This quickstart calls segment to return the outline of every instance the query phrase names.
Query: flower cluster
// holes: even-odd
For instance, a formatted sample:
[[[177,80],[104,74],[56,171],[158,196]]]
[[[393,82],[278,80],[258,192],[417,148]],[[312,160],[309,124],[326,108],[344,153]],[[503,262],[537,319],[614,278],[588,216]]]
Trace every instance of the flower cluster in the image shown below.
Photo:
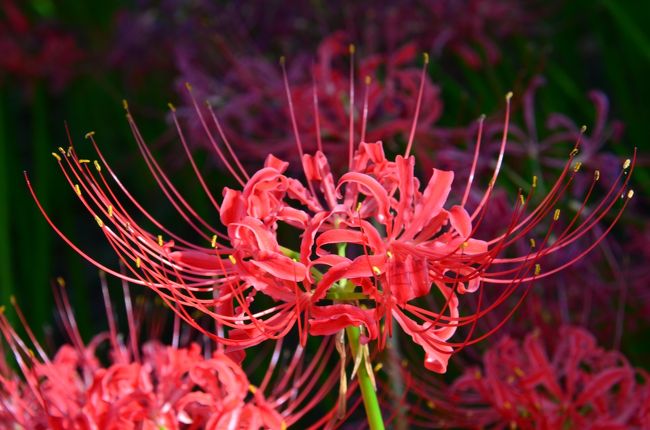
[[[413,383],[413,390],[426,401],[413,407],[413,418],[423,422],[429,417],[437,425],[483,428],[516,428],[525,429],[564,428],[617,429],[646,428],[650,423],[650,386],[647,373],[642,370],[635,370],[621,353],[599,348],[593,335],[581,328],[564,325],[551,340],[545,340],[535,331],[521,343],[506,336],[485,353],[482,368],[471,367],[447,389],[429,387],[421,383]]]
[[[139,330],[134,324],[138,310],[131,307],[127,289],[127,305],[130,333],[130,344],[125,346],[117,332],[110,302],[106,302],[110,331],[96,336],[87,344],[83,342],[65,294],[57,296],[61,310],[61,319],[72,344],[60,346],[53,358],[49,358],[28,327],[24,325],[37,353],[32,351],[11,326],[4,313],[0,313],[0,329],[23,376],[18,375],[3,360],[0,378],[0,428],[94,429],[212,429],[231,428],[255,430],[260,429],[284,429],[300,420],[327,395],[337,381],[335,373],[317,383],[331,356],[333,345],[328,341],[321,343],[308,364],[306,352],[298,347],[287,360],[281,358],[283,349],[281,341],[270,351],[271,360],[263,360],[262,378],[259,386],[252,385],[236,355],[227,354],[218,346],[213,353],[193,342],[182,348],[178,344],[179,333],[174,333],[174,346],[166,346],[154,338],[138,346],[136,335]],[[319,417],[313,428],[332,424],[336,413],[334,409]],[[109,365],[103,364],[104,344],[108,344]],[[26,323],[21,310],[14,304],[21,321]],[[350,396],[354,391],[353,385],[346,395]],[[103,284],[105,299],[109,294]]]

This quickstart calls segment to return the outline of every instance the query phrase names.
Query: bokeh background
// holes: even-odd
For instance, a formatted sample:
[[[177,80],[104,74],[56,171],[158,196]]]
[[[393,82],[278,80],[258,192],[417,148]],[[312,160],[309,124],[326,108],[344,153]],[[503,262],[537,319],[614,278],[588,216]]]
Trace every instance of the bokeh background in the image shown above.
[[[91,130],[115,169],[145,207],[163,219],[175,219],[140,158],[121,106],[124,98],[157,157],[199,209],[216,222],[185,160],[170,121],[166,103],[173,102],[182,114],[187,103],[184,82],[191,81],[200,96],[212,100],[216,108],[231,112],[229,128],[247,134],[242,115],[254,122],[257,111],[242,100],[242,94],[262,94],[272,118],[285,118],[271,124],[251,125],[270,132],[242,149],[246,162],[254,165],[272,137],[290,135],[282,100],[272,100],[279,77],[278,57],[286,55],[292,80],[303,81],[327,38],[356,43],[358,61],[378,53],[389,57],[408,44],[417,55],[405,56],[409,65],[420,66],[420,52],[430,52],[429,77],[439,91],[440,112],[435,122],[437,143],[424,147],[433,165],[447,149],[467,149],[466,136],[481,113],[499,118],[505,92],[514,90],[514,122],[526,133],[514,137],[507,156],[514,160],[503,184],[507,193],[517,189],[516,178],[529,177],[540,169],[552,169],[531,148],[553,134],[551,119],[556,112],[589,127],[590,147],[585,165],[590,170],[616,167],[638,147],[638,164],[632,181],[637,195],[611,238],[570,274],[541,285],[532,306],[524,308],[505,330],[529,329],[538,319],[588,325],[604,346],[620,348],[635,365],[650,368],[650,343],[646,342],[650,322],[648,193],[650,189],[648,148],[650,101],[650,3],[646,1],[587,0],[554,1],[405,1],[398,6],[382,7],[376,2],[313,1],[293,2],[254,2],[191,0],[84,2],[73,0],[0,0],[0,303],[7,304],[12,295],[20,302],[33,329],[50,343],[57,343],[58,332],[51,290],[55,278],[64,277],[82,334],[89,336],[105,327],[97,272],[57,237],[40,215],[25,185],[23,171],[27,172],[46,210],[71,240],[100,260],[116,265],[115,257],[61,175],[51,152],[69,146],[65,123],[79,154],[92,153],[83,136]],[[215,190],[229,179],[207,147],[197,143],[193,146],[202,169],[208,171]],[[547,158],[568,153],[573,142],[569,138],[560,151],[553,148]],[[536,133],[526,128],[526,114],[535,119]],[[532,110],[524,98],[536,87]]]

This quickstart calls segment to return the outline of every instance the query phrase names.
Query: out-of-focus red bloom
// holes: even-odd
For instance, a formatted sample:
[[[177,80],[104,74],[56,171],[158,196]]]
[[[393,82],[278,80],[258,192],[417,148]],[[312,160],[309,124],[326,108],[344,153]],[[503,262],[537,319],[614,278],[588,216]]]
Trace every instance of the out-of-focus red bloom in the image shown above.
[[[20,8],[11,0],[3,0],[1,5],[4,17],[0,22],[0,77],[3,81],[9,79],[22,81],[29,93],[37,81],[45,81],[51,91],[60,91],[68,83],[75,73],[75,67],[83,57],[83,53],[72,35],[50,26],[35,24],[31,22]]]
[[[425,367],[443,373],[455,349],[481,340],[500,327],[514,309],[483,333],[477,334],[476,323],[520,289],[514,308],[519,306],[532,282],[565,269],[595,247],[615,224],[633,192],[626,190],[634,160],[627,160],[610,189],[583,214],[598,178],[594,180],[575,213],[560,225],[559,201],[579,173],[579,165],[573,164],[580,143],[571,151],[561,172],[545,196],[537,199],[535,178],[526,196],[520,191],[513,213],[496,236],[480,238],[476,232],[483,219],[489,216],[490,201],[501,166],[509,130],[509,94],[502,142],[492,177],[478,202],[471,208],[468,202],[481,140],[481,127],[464,194],[449,195],[455,172],[434,169],[422,187],[414,172],[415,158],[410,155],[426,86],[423,68],[404,155],[387,158],[382,142],[366,142],[367,115],[356,121],[354,110],[348,110],[348,171],[337,178],[331,170],[325,147],[312,155],[305,154],[292,95],[285,73],[285,87],[296,146],[306,179],[304,183],[286,173],[288,164],[269,154],[263,168],[250,175],[241,164],[213,109],[203,111],[193,102],[209,142],[242,189],[223,188],[223,199],[218,203],[191,156],[190,160],[200,185],[219,214],[223,229],[199,216],[153,157],[130,114],[126,114],[141,152],[164,193],[181,216],[205,241],[197,244],[174,233],[149,214],[119,181],[100,151],[92,134],[88,135],[100,159],[93,163],[78,156],[73,146],[54,155],[68,181],[126,267],[126,274],[112,270],[77,248],[82,255],[101,268],[128,281],[151,288],[186,321],[231,348],[242,348],[283,337],[297,324],[303,344],[308,335],[330,335],[350,326],[364,326],[363,343],[376,339],[382,348],[395,323],[425,350]],[[581,251],[554,265],[545,266],[548,256],[573,244],[594,229],[609,212],[614,212],[609,225]],[[125,208],[125,199],[154,224],[161,234],[150,232]],[[220,329],[216,334],[201,328],[194,319],[197,311],[214,319]],[[191,154],[175,113],[171,111],[187,156]],[[462,326],[464,339],[454,342],[449,339]],[[355,86],[349,86],[349,104],[355,106]],[[106,169],[118,188],[111,186],[102,169]],[[614,210],[617,201],[623,199],[620,209]]]
[[[319,46],[317,58],[311,66],[312,73],[305,76],[304,71],[309,70],[309,63],[300,58],[288,72],[292,81],[291,94],[297,126],[303,140],[305,152],[312,153],[319,149],[326,151],[335,170],[340,172],[347,162],[345,154],[348,131],[349,107],[341,101],[348,98],[351,82],[360,90],[354,104],[355,116],[366,118],[367,124],[361,140],[373,142],[381,139],[392,143],[396,136],[407,137],[411,127],[421,76],[419,69],[413,66],[418,54],[416,44],[407,44],[389,54],[374,54],[360,61],[355,76],[351,76],[347,62],[350,46],[344,33],[338,32],[324,39]],[[184,82],[191,82],[194,90],[193,97],[210,101],[218,111],[222,128],[243,161],[257,166],[268,154],[268,147],[272,147],[275,156],[290,162],[295,167],[301,165],[293,138],[286,133],[286,128],[276,125],[286,123],[286,113],[279,101],[285,97],[285,89],[276,63],[257,57],[242,57],[228,51],[225,56],[233,63],[222,80],[215,81],[212,73],[187,59],[180,62]],[[417,133],[429,133],[442,113],[442,104],[437,87],[427,75],[424,81],[425,88]],[[205,138],[203,126],[194,113],[193,98],[184,90],[188,109],[178,110],[188,115],[192,144],[211,148],[211,142]]]
[[[276,344],[260,373],[263,377],[259,386],[252,385],[242,366],[218,348],[211,353],[195,343],[185,347],[167,346],[156,340],[150,340],[139,347],[135,338],[137,330],[130,315],[131,346],[126,346],[116,332],[111,305],[107,302],[110,332],[96,335],[87,345],[83,343],[67,301],[63,294],[61,318],[72,344],[61,346],[51,360],[26,326],[35,354],[12,328],[4,314],[0,312],[0,329],[22,373],[22,379],[3,362],[0,377],[0,428],[103,429],[250,429],[284,429],[299,421],[325,397],[337,382],[336,372],[319,381],[333,350],[332,342],[323,342],[308,363],[306,353],[300,346],[291,354],[283,355],[282,341]],[[335,410],[327,411],[323,407],[319,425],[333,424]],[[104,365],[100,358],[104,343],[108,344],[109,365]],[[20,318],[24,322],[21,311],[17,308]],[[175,344],[179,336],[175,333]]]
[[[411,388],[423,401],[412,408],[412,418],[423,427],[441,425],[448,427],[505,429],[554,429],[569,428],[592,429],[650,429],[650,383],[644,370],[635,370],[621,353],[599,348],[594,337],[582,328],[566,326],[561,328],[553,339],[545,342],[537,333],[529,334],[522,344],[507,336],[485,353],[482,368],[469,368],[447,390],[428,386],[420,379],[414,379]]]

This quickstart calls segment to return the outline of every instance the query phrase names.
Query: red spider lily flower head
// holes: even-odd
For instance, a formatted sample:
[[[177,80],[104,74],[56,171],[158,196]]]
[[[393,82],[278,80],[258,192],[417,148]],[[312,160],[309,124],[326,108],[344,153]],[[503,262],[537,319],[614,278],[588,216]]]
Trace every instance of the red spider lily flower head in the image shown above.
[[[175,345],[167,346],[152,338],[139,347],[136,337],[137,328],[133,324],[135,313],[125,288],[131,341],[131,346],[124,345],[116,332],[110,301],[105,301],[109,320],[109,333],[98,334],[86,345],[82,340],[65,293],[57,295],[63,324],[70,337],[71,344],[60,347],[53,358],[49,358],[26,324],[25,329],[36,352],[32,351],[13,329],[2,311],[0,315],[0,329],[22,373],[22,379],[3,362],[0,377],[0,428],[105,429],[236,429],[284,429],[303,419],[308,412],[319,404],[337,382],[336,374],[320,378],[333,352],[333,343],[325,340],[309,358],[300,346],[291,354],[283,354],[282,342],[277,342],[270,352],[270,360],[260,360],[250,371],[260,368],[262,377],[259,385],[253,385],[242,366],[218,348],[211,353],[196,343],[183,347]],[[324,413],[312,428],[332,424],[336,421],[335,409],[328,412]],[[98,351],[103,343],[108,343],[110,364],[103,365]],[[24,325],[25,321],[21,310],[13,303]],[[103,283],[104,298],[109,296]],[[174,343],[178,344],[178,334],[174,335]]]
[[[536,331],[528,335],[522,343],[506,336],[484,354],[482,368],[470,367],[449,388],[423,383],[419,378],[412,385],[412,390],[423,400],[412,408],[412,418],[418,421],[448,427],[541,429],[571,428],[644,429],[650,424],[650,383],[644,370],[635,370],[621,353],[600,348],[592,334],[579,327],[563,326],[553,338],[546,341]]]
[[[573,160],[579,152],[579,141],[568,155],[564,168],[545,196],[537,199],[535,177],[526,195],[520,190],[512,215],[496,236],[482,238],[476,233],[482,220],[489,215],[489,204],[502,165],[508,133],[511,93],[507,97],[503,136],[494,171],[479,201],[471,207],[468,200],[480,151],[481,127],[464,192],[451,195],[454,172],[434,169],[422,184],[414,173],[415,159],[411,154],[425,87],[426,64],[425,60],[404,153],[393,158],[386,155],[382,141],[366,142],[366,114],[357,120],[354,109],[348,109],[347,172],[335,178],[325,151],[305,155],[286,72],[283,77],[295,144],[303,166],[304,183],[287,173],[287,163],[269,154],[263,167],[251,175],[243,168],[214,110],[202,111],[194,100],[198,117],[214,150],[241,188],[225,188],[219,203],[193,160],[189,158],[200,185],[219,214],[223,229],[200,217],[152,155],[127,108],[127,117],[136,141],[157,183],[178,212],[205,242],[193,244],[166,227],[145,210],[118,179],[97,146],[92,133],[87,134],[100,158],[94,162],[80,158],[73,147],[54,154],[67,180],[124,264],[125,274],[107,267],[65,239],[86,258],[110,274],[154,290],[181,318],[230,348],[244,348],[269,339],[283,338],[296,324],[303,344],[308,335],[332,335],[350,326],[363,326],[362,344],[376,339],[382,349],[395,324],[424,349],[426,368],[443,373],[454,350],[479,341],[498,329],[520,304],[533,281],[563,270],[595,247],[611,229],[634,192],[626,189],[635,160],[627,160],[611,188],[585,212],[597,179],[597,175],[578,209],[560,229],[561,210],[557,206],[581,168]],[[610,213],[609,223],[589,245],[555,266],[544,267],[546,257],[578,241]],[[516,291],[522,292],[504,318],[479,335],[476,323],[495,308],[507,304]],[[126,209],[125,199],[158,228],[160,233],[144,229],[134,215]],[[203,329],[195,320],[196,311],[216,320],[217,331]],[[172,113],[185,153],[191,154],[172,106]],[[350,79],[349,106],[355,106],[355,85]],[[450,340],[460,327],[464,332],[459,341]],[[296,235],[281,235],[281,229],[293,229]],[[517,246],[524,241],[527,245],[522,253]],[[104,168],[116,185],[111,187]],[[618,199],[624,202],[615,210]]]

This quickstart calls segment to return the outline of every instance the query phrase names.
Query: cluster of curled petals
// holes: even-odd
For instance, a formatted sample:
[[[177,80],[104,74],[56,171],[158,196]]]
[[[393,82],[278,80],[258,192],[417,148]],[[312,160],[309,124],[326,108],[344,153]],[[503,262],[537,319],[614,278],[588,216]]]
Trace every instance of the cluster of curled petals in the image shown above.
[[[0,78],[4,80],[8,78],[23,81],[29,92],[37,81],[44,80],[52,91],[59,91],[68,83],[75,73],[75,67],[83,57],[83,53],[72,35],[50,26],[36,25],[32,23],[23,11],[11,0],[4,0],[1,7],[4,17],[0,22],[0,50],[2,54],[0,58]]]
[[[434,388],[421,383],[414,383],[413,388],[424,400],[412,409],[419,418],[430,416],[438,423],[453,427],[543,429],[569,428],[600,429],[644,429],[650,427],[650,383],[646,372],[633,368],[621,353],[600,348],[592,334],[581,328],[564,325],[551,340],[544,340],[536,331],[528,335],[522,343],[507,337],[503,339],[485,353],[482,368],[469,368],[446,390],[439,385]]]
[[[10,324],[4,312],[0,313],[0,329],[22,374],[18,374],[3,359],[0,374],[0,428],[103,429],[276,429],[284,429],[298,422],[307,425],[303,418],[327,396],[337,382],[336,372],[321,378],[330,361],[334,345],[328,341],[322,342],[310,356],[300,346],[290,353],[278,341],[271,350],[260,349],[264,354],[257,354],[257,365],[244,368],[240,362],[241,354],[227,353],[219,346],[212,352],[194,342],[185,347],[164,345],[159,340],[150,340],[139,346],[135,336],[139,329],[133,324],[135,313],[127,299],[130,333],[130,346],[124,345],[116,332],[110,302],[106,302],[110,331],[96,336],[87,344],[82,341],[66,296],[56,296],[61,310],[61,319],[72,344],[61,346],[51,359],[29,329],[25,327],[35,352],[19,336]],[[310,429],[335,425],[337,411],[320,407],[321,415],[312,420]],[[247,376],[252,371],[262,375],[259,385],[252,384]],[[108,346],[109,364],[104,364],[103,357],[104,343]],[[25,322],[22,311],[14,304],[21,321]],[[349,397],[354,393],[355,384],[344,394]],[[178,343],[179,335],[175,328],[174,344]],[[104,298],[109,297],[104,283]]]
[[[24,379],[12,374],[1,376],[0,413],[3,422],[12,428],[17,425],[22,428],[83,429],[101,428],[108,429],[242,428],[249,429],[271,428],[278,429],[287,427],[283,417],[263,395],[250,384],[241,366],[222,353],[215,353],[206,358],[198,345],[194,344],[186,348],[165,347],[153,341],[142,346],[144,353],[141,361],[117,362],[103,367],[95,356],[95,341],[82,350],[67,345],[60,348],[53,359],[31,356],[2,315],[2,330],[22,370]]]

